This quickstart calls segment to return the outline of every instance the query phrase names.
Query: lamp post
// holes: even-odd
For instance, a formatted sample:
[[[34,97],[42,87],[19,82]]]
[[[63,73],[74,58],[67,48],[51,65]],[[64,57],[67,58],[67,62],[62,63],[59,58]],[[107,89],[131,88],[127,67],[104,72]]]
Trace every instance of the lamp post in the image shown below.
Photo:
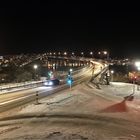
[[[69,71],[71,72],[69,73],[72,73],[73,69],[71,67]]]
[[[90,54],[93,59],[93,52],[91,50]]]
[[[84,57],[84,52],[81,52],[82,57]]]
[[[109,52],[105,51],[103,51],[103,54],[106,55],[107,60],[109,60]]]
[[[136,66],[138,71],[140,71],[140,61],[136,61],[135,63],[135,67]],[[137,87],[138,92],[140,90],[139,87],[139,82],[140,82],[138,78],[137,82],[138,80]]]
[[[37,68],[38,70],[38,65],[35,64],[33,67],[35,71],[35,80],[37,76],[36,74]]]
[[[135,84],[137,77],[135,75],[133,78],[133,93],[132,93],[134,96],[135,92]]]
[[[109,71],[111,72],[111,80],[113,83],[114,79],[114,70]]]
[[[76,55],[74,54],[76,53],[72,52],[72,56]]]

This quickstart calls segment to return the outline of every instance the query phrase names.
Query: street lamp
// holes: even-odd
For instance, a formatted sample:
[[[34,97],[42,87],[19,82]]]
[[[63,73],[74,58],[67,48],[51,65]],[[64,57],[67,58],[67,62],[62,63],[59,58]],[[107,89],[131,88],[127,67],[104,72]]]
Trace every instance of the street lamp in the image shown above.
[[[93,52],[90,52],[90,54],[93,58]]]
[[[115,71],[111,70],[111,74],[114,74],[114,72]]]
[[[71,67],[69,71],[72,72],[73,70]]]
[[[135,66],[136,66],[138,71],[140,71],[140,61],[136,61],[138,62],[135,62]],[[138,81],[137,86],[137,90],[139,91],[140,90],[139,87],[139,82],[140,82],[138,77],[137,83]]]
[[[81,55],[84,56],[84,52],[81,52]]]
[[[138,71],[140,71],[140,67],[137,67]]]
[[[38,67],[39,66],[35,64],[33,67],[35,70],[35,79],[36,77],[36,71]]]
[[[103,51],[103,54],[106,55],[107,59],[108,61],[109,59],[109,52],[105,51]]]
[[[136,63],[135,61],[135,66],[138,67],[140,67],[140,62],[138,60]]]
[[[35,64],[34,67],[35,71],[38,67],[38,65]]]
[[[111,81],[114,81],[114,70],[109,71],[111,72]]]

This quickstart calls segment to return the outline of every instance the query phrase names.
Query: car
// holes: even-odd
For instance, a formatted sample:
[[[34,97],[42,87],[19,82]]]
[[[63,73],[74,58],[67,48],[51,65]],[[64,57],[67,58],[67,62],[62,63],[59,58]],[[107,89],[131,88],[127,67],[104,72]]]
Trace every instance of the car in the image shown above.
[[[60,84],[60,81],[57,79],[51,79],[44,82],[45,87],[46,86],[55,86]]]

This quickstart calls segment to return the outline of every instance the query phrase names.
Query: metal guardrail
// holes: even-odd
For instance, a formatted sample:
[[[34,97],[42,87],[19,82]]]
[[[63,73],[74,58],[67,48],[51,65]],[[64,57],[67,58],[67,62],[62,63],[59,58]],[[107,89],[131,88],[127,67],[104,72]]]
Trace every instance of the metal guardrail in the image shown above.
[[[44,82],[40,81],[39,82],[35,82],[25,83],[21,83],[14,85],[10,84],[12,85],[6,85],[2,87],[1,85],[0,89],[1,93],[2,91],[7,90],[9,91],[17,88],[23,88],[21,87],[26,88],[32,88],[40,85]]]

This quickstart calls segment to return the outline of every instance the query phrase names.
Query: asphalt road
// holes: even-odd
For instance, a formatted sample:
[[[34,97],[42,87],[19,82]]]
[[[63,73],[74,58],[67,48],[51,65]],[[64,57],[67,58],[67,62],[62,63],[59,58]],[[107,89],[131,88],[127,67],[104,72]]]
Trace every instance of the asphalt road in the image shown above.
[[[3,112],[9,110],[13,108],[15,108],[28,103],[31,102],[35,102],[37,97],[36,96],[37,92],[38,94],[38,98],[42,98],[49,95],[59,91],[63,90],[67,88],[69,88],[69,86],[65,84],[60,86],[54,87],[39,87],[31,89],[29,89],[13,92],[2,94],[0,96],[0,112]],[[79,73],[74,77],[75,81],[74,80],[74,85],[78,84],[82,82],[90,79],[92,74],[92,67],[89,67],[86,71]]]

